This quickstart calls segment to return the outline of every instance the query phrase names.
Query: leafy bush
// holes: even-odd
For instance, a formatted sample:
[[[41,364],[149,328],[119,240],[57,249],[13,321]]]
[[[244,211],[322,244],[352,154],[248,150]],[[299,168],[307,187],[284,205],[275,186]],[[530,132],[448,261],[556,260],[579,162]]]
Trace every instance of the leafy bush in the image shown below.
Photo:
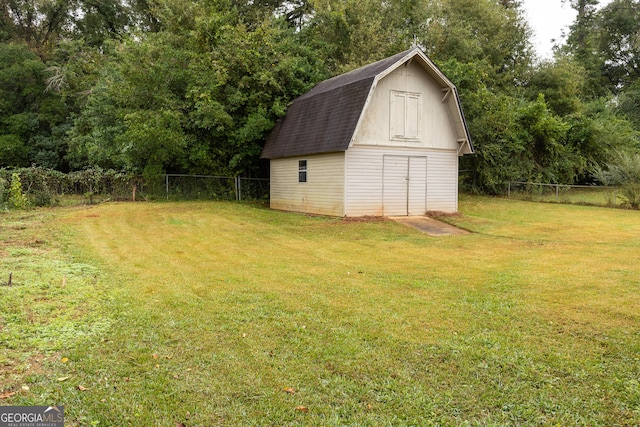
[[[141,197],[145,197],[143,181],[138,177],[132,174],[113,170],[106,170],[96,167],[66,174],[50,169],[34,166],[29,168],[7,169],[0,169],[0,180],[4,180],[4,192],[0,184],[0,207],[3,200],[11,205],[9,198],[12,193],[7,187],[7,182],[13,182],[13,175],[17,175],[20,182],[20,187],[29,204],[35,206],[52,206],[60,203],[60,197],[67,195],[92,195],[87,199],[93,202],[97,196],[105,196],[110,199],[131,199],[132,187],[136,184]]]
[[[7,208],[7,200],[8,198],[6,189],[7,185],[7,180],[1,177],[0,178],[0,209],[4,210],[5,209]]]
[[[594,168],[593,172],[593,176],[598,180],[606,185],[618,185],[622,187],[621,194],[624,199],[623,204],[628,206],[633,209],[640,209],[640,153],[622,152],[618,152],[613,162],[606,163],[604,168],[599,166]]]
[[[22,210],[26,209],[29,205],[29,201],[25,193],[23,192],[22,185],[19,174],[17,173],[12,173],[11,184],[9,194],[9,203],[12,208]]]

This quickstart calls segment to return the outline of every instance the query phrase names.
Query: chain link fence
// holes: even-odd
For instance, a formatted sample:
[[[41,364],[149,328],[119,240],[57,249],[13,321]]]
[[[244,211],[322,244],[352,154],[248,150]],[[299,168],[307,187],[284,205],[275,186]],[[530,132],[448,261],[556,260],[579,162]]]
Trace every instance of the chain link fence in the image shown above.
[[[37,167],[15,169],[0,169],[0,208],[10,207],[12,192],[19,192],[24,195],[30,206],[51,206],[63,204],[91,204],[109,200],[119,201],[126,200],[138,201],[143,200],[206,200],[267,201],[269,197],[269,179],[199,175],[188,175],[168,174],[151,180],[132,174],[98,168],[94,168],[65,174],[58,171]],[[15,185],[15,181],[19,182],[19,191]]]
[[[619,207],[624,206],[625,199],[622,195],[619,187],[600,186],[590,185],[570,185],[528,182],[512,181],[508,183],[507,196],[509,199],[570,204],[577,204],[610,207]]]
[[[90,204],[105,200],[129,200],[143,197],[147,190],[145,180],[134,175],[116,171],[97,168],[74,172],[65,174],[54,170],[37,167],[9,169],[0,169],[0,205],[6,205],[14,193],[21,192],[26,198],[30,206],[50,206],[62,204],[63,202],[80,203]]]
[[[267,201],[269,197],[269,179],[204,175],[195,175],[167,174],[165,177],[165,196],[166,200],[206,200]]]
[[[49,206],[63,204],[92,204],[107,200],[172,200],[206,200],[251,201],[265,202],[269,200],[269,179],[205,175],[169,174],[150,180],[132,174],[98,168],[94,168],[66,174],[53,170],[36,167],[16,169],[0,169],[0,208],[10,207],[11,192],[16,190],[12,188],[12,180],[17,178],[20,182],[21,191],[31,206]],[[506,196],[511,199],[615,207],[628,207],[624,191],[618,187],[579,185],[570,185],[512,181],[508,183]]]

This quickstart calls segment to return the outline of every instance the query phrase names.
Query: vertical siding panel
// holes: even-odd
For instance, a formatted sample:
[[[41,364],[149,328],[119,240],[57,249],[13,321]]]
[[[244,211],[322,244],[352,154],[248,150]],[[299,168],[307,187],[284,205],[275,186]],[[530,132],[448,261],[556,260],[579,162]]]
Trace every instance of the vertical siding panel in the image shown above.
[[[428,186],[427,191],[427,211],[457,212],[458,186],[458,158],[456,152],[437,151],[429,154],[427,173]]]
[[[359,148],[352,148],[346,152],[346,190],[346,198],[345,215],[350,216],[363,216],[368,215],[379,216],[383,216],[383,206],[382,193],[383,186],[382,177],[383,165],[383,152],[380,150],[371,150]]]

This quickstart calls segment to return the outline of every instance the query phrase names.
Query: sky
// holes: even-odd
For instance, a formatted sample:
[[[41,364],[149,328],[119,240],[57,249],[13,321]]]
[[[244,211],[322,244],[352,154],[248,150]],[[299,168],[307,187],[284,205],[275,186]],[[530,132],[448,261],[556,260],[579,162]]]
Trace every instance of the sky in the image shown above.
[[[554,44],[551,40],[560,41],[563,30],[567,34],[568,28],[575,19],[576,13],[570,6],[568,1],[564,2],[560,0],[525,0],[524,4],[528,20],[535,33],[533,43],[539,56],[544,59],[552,59],[552,48]],[[611,0],[600,0],[600,6],[608,4]]]

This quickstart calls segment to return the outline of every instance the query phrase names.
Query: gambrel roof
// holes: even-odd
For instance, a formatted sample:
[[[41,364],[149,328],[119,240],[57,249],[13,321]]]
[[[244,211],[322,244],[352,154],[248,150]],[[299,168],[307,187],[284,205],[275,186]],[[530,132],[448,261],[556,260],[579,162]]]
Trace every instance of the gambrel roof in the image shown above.
[[[260,158],[271,159],[334,152],[345,151],[350,147],[368,100],[375,89],[377,82],[403,64],[416,60],[425,70],[444,90],[443,102],[448,102],[450,115],[455,126],[461,154],[473,153],[473,148],[456,87],[419,48],[414,48],[352,71],[321,82],[310,91],[294,100],[288,108],[285,117],[278,122],[270,134]]]

